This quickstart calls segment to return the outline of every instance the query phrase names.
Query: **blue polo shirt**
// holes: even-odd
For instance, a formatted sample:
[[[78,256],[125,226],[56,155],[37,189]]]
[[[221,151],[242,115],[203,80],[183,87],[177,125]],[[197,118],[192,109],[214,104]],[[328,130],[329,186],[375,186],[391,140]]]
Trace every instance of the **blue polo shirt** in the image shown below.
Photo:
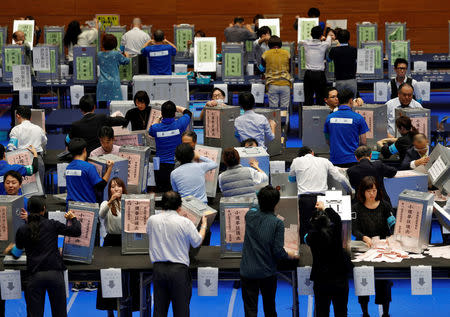
[[[6,195],[6,192],[4,186],[4,174],[9,171],[12,170],[16,171],[19,173],[23,176],[29,176],[33,174],[33,170],[31,165],[27,166],[16,164],[11,165],[7,163],[8,162],[4,160],[0,160],[0,195]],[[21,188],[19,191],[19,195],[23,194],[22,193]]]
[[[359,114],[353,111],[349,106],[341,105],[336,112],[334,112],[328,115],[324,128],[324,133],[329,135],[330,153],[330,161],[334,164],[342,164],[356,162],[356,159],[354,153],[359,144],[359,136],[369,131],[369,129],[363,117]]]
[[[142,49],[142,54],[148,58],[150,71],[149,74],[152,75],[172,75],[172,56],[176,56],[176,49],[170,45],[151,45]]]
[[[73,201],[93,203],[97,202],[95,193],[94,186],[99,183],[103,180],[99,175],[94,165],[82,160],[73,160],[67,167],[65,172],[66,176],[67,197],[65,201]]]
[[[175,118],[163,118],[161,123],[155,124],[150,127],[149,131],[149,135],[155,138],[156,148],[156,156],[160,158],[160,163],[175,164],[175,152],[176,148],[181,142],[181,135],[186,129],[190,123],[191,118],[190,115],[186,113],[176,121]]]

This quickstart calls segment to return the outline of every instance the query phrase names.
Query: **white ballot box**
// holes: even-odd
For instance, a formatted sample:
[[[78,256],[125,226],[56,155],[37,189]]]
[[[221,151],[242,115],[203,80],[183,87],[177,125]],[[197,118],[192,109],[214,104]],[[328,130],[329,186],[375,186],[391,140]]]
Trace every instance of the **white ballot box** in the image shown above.
[[[240,159],[240,163],[242,166],[251,167],[250,162],[254,160],[258,161],[259,168],[265,172],[268,177],[270,176],[270,157],[266,150],[262,147],[235,147],[236,151],[239,153]],[[263,187],[268,184],[262,184]]]
[[[424,192],[428,192],[428,175],[423,173],[418,172],[413,170],[406,170],[402,171],[398,171],[394,178],[384,178],[384,183],[386,191],[389,196],[391,201],[392,207],[396,208],[398,204],[398,198],[400,194],[406,189]]]
[[[441,191],[446,193],[450,193],[450,148],[442,146],[441,144],[437,144],[431,153],[430,157],[430,161],[427,163],[426,168],[429,174],[429,178],[433,185],[440,189]]]
[[[0,198],[0,249],[3,250],[10,244],[8,243],[14,243],[15,239],[16,232],[21,225],[25,224],[25,221],[20,218],[20,213],[22,208],[24,208],[24,200],[23,196],[19,196],[1,195]]]
[[[368,126],[369,130],[366,134],[367,144],[371,149],[376,148],[376,142],[386,137],[387,125],[387,106],[378,104],[365,104],[360,107],[353,107],[353,110],[357,113],[361,114],[364,118]]]
[[[235,136],[234,120],[240,116],[240,108],[235,106],[220,105],[215,107],[205,107],[204,126],[204,145],[226,149],[224,148],[239,146],[239,143]]]
[[[122,113],[122,114],[124,118],[127,112],[127,111],[136,107],[133,100],[114,100],[110,102],[110,107],[109,105],[110,110],[110,114],[112,114],[118,111]]]
[[[149,164],[151,152],[150,147],[138,146],[125,145],[120,147],[119,155],[128,161],[128,174],[127,189],[130,194],[135,193],[133,194],[145,193],[147,188],[147,181]]]
[[[160,75],[156,76],[150,75],[135,75],[133,78],[133,97],[136,92],[141,90],[146,91],[150,98],[150,100],[172,100],[176,105],[186,107],[188,106],[189,94],[189,89],[187,77],[182,75]]]

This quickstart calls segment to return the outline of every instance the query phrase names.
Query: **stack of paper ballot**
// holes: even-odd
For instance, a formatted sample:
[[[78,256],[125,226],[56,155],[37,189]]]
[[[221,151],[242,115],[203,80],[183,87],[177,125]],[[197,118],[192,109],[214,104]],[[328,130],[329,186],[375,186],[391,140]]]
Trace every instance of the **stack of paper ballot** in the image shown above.
[[[392,237],[385,240],[380,240],[379,237],[372,237],[372,244],[371,248],[367,251],[363,253],[357,253],[352,261],[355,262],[386,262],[393,263],[400,262],[406,258],[410,258],[410,256],[407,252],[403,250],[399,242],[395,241]]]

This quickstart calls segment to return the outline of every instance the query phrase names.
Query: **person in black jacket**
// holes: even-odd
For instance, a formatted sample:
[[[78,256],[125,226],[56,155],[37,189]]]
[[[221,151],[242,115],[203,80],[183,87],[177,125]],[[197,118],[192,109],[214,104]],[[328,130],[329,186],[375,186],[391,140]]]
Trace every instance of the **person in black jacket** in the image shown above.
[[[105,114],[94,114],[95,106],[95,101],[91,96],[87,95],[80,98],[79,107],[83,115],[83,118],[72,123],[71,131],[66,138],[66,143],[69,144],[71,139],[76,138],[83,138],[87,143],[87,153],[89,157],[91,151],[101,146],[98,136],[99,129],[103,126],[126,126],[128,123],[126,119],[122,117],[111,117]]]
[[[351,185],[357,191],[360,184],[362,180],[365,176],[372,176],[376,178],[378,182],[386,200],[390,203],[390,199],[386,191],[384,184],[384,177],[392,178],[396,175],[397,171],[395,168],[384,164],[380,161],[371,161],[372,151],[368,146],[359,146],[355,152],[355,156],[358,161],[357,165],[351,167],[347,170],[347,174]]]
[[[404,158],[401,164],[400,169],[402,170],[415,169],[421,166],[425,166],[429,161],[429,157],[431,150],[429,146],[427,137],[423,133],[419,133],[414,136],[413,141],[413,147],[407,150]]]
[[[64,235],[72,237],[77,237],[81,235],[81,224],[70,211],[65,214],[65,218],[72,223],[68,226],[54,220],[45,219],[46,207],[45,201],[42,197],[34,196],[29,199],[27,208],[29,213],[28,219],[28,223],[21,226],[16,233],[15,244],[11,244],[5,249],[5,253],[12,254],[14,258],[19,258],[25,250],[27,257],[27,272],[29,276],[27,287],[27,310],[31,316],[43,316],[46,292],[48,292],[52,313],[53,316],[67,316],[66,307],[66,292],[63,272],[66,268],[58,248],[58,235]]]
[[[131,125],[132,131],[141,130],[147,130],[148,123],[150,116],[151,111],[151,107],[149,107],[150,101],[148,94],[144,91],[138,91],[134,96],[134,103],[136,107],[131,109],[126,112],[125,119],[132,124]]]
[[[329,317],[331,301],[333,303],[334,313],[335,317],[342,317],[347,316],[347,307],[349,290],[348,281],[348,275],[352,268],[352,264],[349,256],[343,248],[342,235],[342,222],[340,216],[331,208],[324,208],[323,202],[317,202],[315,211],[311,219],[312,228],[305,237],[305,242],[310,246],[313,258],[313,262],[310,279],[314,282],[315,310],[317,317]]]

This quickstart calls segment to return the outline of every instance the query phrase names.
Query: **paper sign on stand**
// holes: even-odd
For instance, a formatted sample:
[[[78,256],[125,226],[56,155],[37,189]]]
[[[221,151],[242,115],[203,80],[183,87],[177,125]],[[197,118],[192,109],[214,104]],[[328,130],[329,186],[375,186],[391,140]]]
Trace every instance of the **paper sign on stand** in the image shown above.
[[[388,99],[388,84],[385,82],[375,82],[374,85],[374,101],[377,102],[386,102]]]
[[[228,85],[226,84],[214,84],[214,88],[218,88],[222,90],[225,94],[225,100],[228,100]]]
[[[110,268],[108,269],[101,269],[100,272],[101,278],[102,294],[103,298],[118,298],[122,297],[122,287],[121,268]]]
[[[293,88],[293,101],[296,102],[303,102],[305,101],[304,90],[304,84],[302,83],[294,83]]]
[[[357,73],[362,74],[374,74],[375,72],[375,50],[373,49],[358,49],[357,54]]]
[[[57,182],[58,187],[66,187],[66,177],[65,173],[68,165],[70,163],[58,163],[57,166]]]
[[[341,191],[331,190],[333,191],[326,191],[325,196],[318,196],[317,201],[323,202],[326,208],[331,208],[340,215],[342,221],[351,221],[351,197],[348,195],[342,195]]]
[[[33,53],[33,69],[36,71],[48,71],[48,73],[51,69],[50,51],[50,47],[46,46],[39,46],[34,48]]]
[[[30,90],[19,90],[19,105],[26,106],[32,106],[33,100],[33,89],[32,86]]]
[[[326,24],[330,25],[330,28],[333,29],[334,29],[338,28],[347,30],[347,23],[348,25],[347,19],[333,19],[329,20],[326,20]]]
[[[12,68],[13,86],[13,90],[17,91],[24,90],[30,91],[32,89],[30,65],[13,65]]]
[[[67,268],[64,272],[65,289],[66,291],[66,298],[69,298],[69,282],[68,275],[68,271]]]
[[[361,267],[355,267],[353,270],[354,281],[355,293],[356,296],[366,296],[375,295],[375,286],[374,271],[374,267],[363,266]]]
[[[251,85],[251,92],[255,99],[255,103],[263,104],[264,103],[265,89],[265,84],[255,83]]]
[[[260,29],[262,26],[266,26],[270,28],[272,36],[276,36],[280,37],[280,19],[278,18],[275,18],[271,19],[260,19],[258,20],[259,26]]]
[[[423,101],[430,101],[430,88],[431,90],[430,82],[422,81],[421,82],[417,82],[416,87],[416,93],[417,97]]]
[[[193,41],[195,41],[194,50],[194,71],[199,72],[216,72],[216,37],[198,37]]]
[[[427,62],[425,61],[415,61],[414,64],[414,71],[417,72],[427,72]]]
[[[0,272],[0,285],[1,299],[5,300],[18,299],[22,298],[21,281],[21,276],[19,270],[6,270]]]
[[[312,38],[311,33],[311,29],[314,27],[319,25],[319,18],[298,18],[298,27],[297,42],[298,42]]]
[[[432,295],[432,266],[411,266],[411,291],[412,295]]]
[[[313,287],[314,283],[310,280],[311,270],[312,269],[309,265],[305,267],[297,267],[298,290],[298,295],[314,295]]]
[[[208,267],[198,267],[198,296],[218,296],[218,268]]]
[[[71,85],[70,88],[71,104],[74,105],[79,105],[80,98],[81,99],[84,95],[84,86],[82,85]]]

